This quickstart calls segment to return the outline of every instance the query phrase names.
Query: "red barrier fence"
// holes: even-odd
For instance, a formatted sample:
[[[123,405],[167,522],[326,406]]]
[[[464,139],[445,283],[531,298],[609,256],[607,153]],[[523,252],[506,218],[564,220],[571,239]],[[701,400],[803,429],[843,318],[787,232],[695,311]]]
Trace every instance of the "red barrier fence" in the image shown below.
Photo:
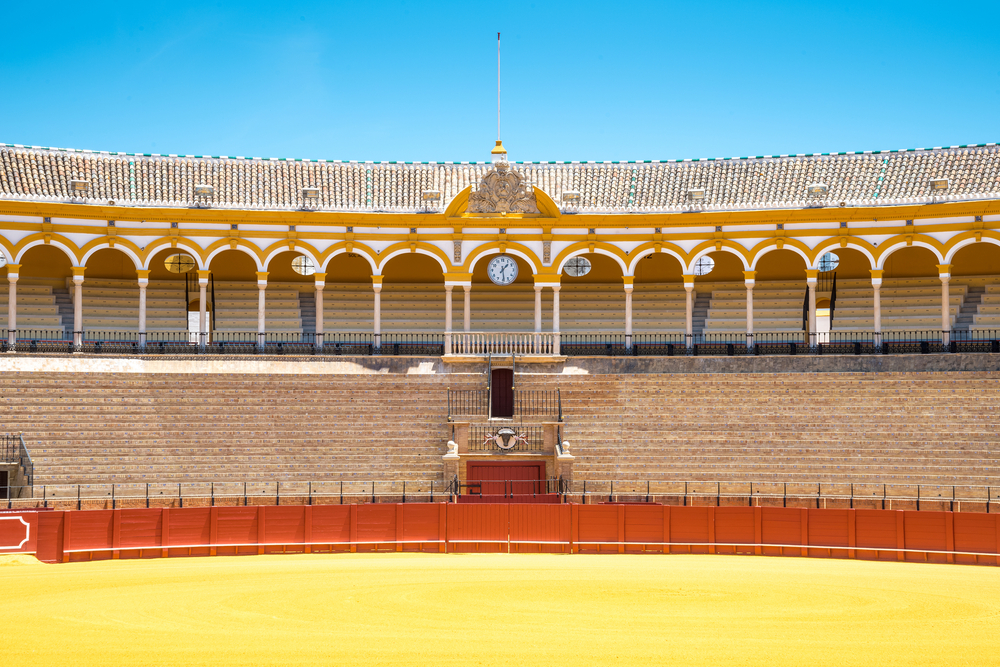
[[[854,558],[1000,565],[1000,517],[995,514],[849,509],[814,509],[751,507],[688,507],[616,504],[590,505],[406,503],[353,505],[174,508],[0,513],[0,553],[34,553],[45,562],[64,562],[90,559],[353,551],[636,553],[715,553]]]

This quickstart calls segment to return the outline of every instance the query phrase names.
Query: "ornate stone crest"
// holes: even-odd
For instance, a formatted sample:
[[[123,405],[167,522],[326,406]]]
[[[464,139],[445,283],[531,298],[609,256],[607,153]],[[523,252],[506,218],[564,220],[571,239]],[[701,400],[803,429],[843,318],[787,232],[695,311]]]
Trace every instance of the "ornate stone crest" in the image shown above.
[[[530,185],[526,185],[522,175],[511,168],[510,163],[503,161],[495,164],[494,168],[487,172],[475,191],[470,194],[467,212],[472,213],[539,213],[534,191]]]
[[[518,444],[527,445],[527,439],[524,434],[520,434],[510,427],[502,427],[494,433],[489,433],[485,436],[484,445],[492,444],[502,451],[512,451]]]

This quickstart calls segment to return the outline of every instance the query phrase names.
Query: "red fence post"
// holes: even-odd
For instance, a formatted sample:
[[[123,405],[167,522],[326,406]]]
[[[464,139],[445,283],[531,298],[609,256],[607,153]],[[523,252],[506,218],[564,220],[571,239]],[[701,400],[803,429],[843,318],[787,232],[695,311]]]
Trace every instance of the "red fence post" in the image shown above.
[[[856,545],[856,510],[852,509],[848,509],[848,544],[849,548],[848,553],[848,558],[853,559],[856,557],[856,553],[855,549]]]
[[[258,555],[265,553],[265,549],[264,545],[265,539],[265,506],[261,505],[257,505],[257,551]]]
[[[304,508],[304,553],[311,554],[312,544],[312,505],[306,505]]]
[[[447,534],[447,514],[448,504],[444,502],[440,503],[439,518],[439,533],[438,537],[439,543],[439,553],[447,553],[448,549]]]
[[[113,516],[112,545],[113,548],[112,555],[112,559],[119,559],[120,555],[121,533],[121,509],[113,509]]]
[[[168,558],[169,532],[169,507],[164,507],[160,509],[162,517],[161,538],[161,557]]]
[[[217,555],[218,533],[218,522],[219,508],[214,506],[210,508],[210,555],[213,556]]]
[[[904,511],[897,511],[896,523],[897,553],[897,560],[902,562],[905,558],[905,530]]]
[[[617,539],[618,543],[618,553],[625,553],[625,505],[617,505],[618,510],[617,515],[617,521],[618,535]]]
[[[753,507],[754,515],[754,536],[755,544],[754,551],[755,555],[762,555],[762,508],[758,505]]]
[[[809,534],[808,530],[809,516],[809,508],[803,508],[800,510],[801,514],[800,520],[801,530],[801,543],[803,547],[800,551],[800,555],[804,557],[809,556],[808,544],[809,546]]]
[[[402,515],[402,504],[397,503],[395,507],[395,534],[394,538],[395,542],[395,552],[402,552],[401,533],[402,535],[401,525],[403,520]]]
[[[571,511],[570,522],[570,553],[578,553],[579,549],[578,545],[579,537],[580,509],[579,505],[574,503],[570,507]]]
[[[357,509],[358,508],[357,504],[350,504],[350,553],[357,553],[358,522]]]
[[[715,525],[715,506],[709,506],[707,515],[708,529],[708,540],[710,544],[708,551],[711,554],[717,553],[715,544],[716,540]]]
[[[954,512],[947,512],[945,515],[945,528],[946,548],[949,553],[947,555],[947,563],[955,563],[955,542],[954,519]]]
[[[663,518],[663,554],[670,554],[670,544],[670,506],[666,505],[662,506]]]
[[[64,550],[62,560],[64,563],[69,561],[71,547],[72,549],[71,538],[71,519],[72,511],[64,511],[63,536],[63,540]]]

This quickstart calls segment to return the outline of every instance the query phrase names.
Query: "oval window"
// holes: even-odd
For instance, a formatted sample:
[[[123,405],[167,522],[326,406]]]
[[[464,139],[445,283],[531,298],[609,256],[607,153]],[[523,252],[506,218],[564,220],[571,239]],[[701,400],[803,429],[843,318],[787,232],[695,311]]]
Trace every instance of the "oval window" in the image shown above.
[[[291,264],[293,270],[301,275],[308,276],[316,273],[316,269],[314,264],[310,258],[300,255],[293,259]]]
[[[564,271],[568,276],[575,277],[580,277],[589,273],[592,268],[591,262],[587,259],[581,256],[577,256],[568,260],[564,267]]]
[[[164,261],[164,265],[167,270],[173,273],[187,273],[195,268],[195,263],[192,257],[186,254],[180,253],[168,256]]]
[[[714,260],[706,255],[706,256],[699,257],[694,266],[694,275],[699,276],[708,275],[714,268],[715,264]]]
[[[818,267],[821,272],[831,271],[837,268],[839,264],[839,258],[835,253],[827,252],[820,259]]]

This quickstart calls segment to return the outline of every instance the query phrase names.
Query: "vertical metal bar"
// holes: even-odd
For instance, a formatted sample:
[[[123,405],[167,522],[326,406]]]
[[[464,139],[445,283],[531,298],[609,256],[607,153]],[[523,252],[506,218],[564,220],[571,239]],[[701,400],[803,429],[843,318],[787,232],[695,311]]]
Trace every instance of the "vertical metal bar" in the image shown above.
[[[312,482],[310,480],[308,483],[308,504],[312,506],[312,495],[311,486]]]
[[[77,509],[79,510],[82,509],[81,500],[81,495],[80,486],[78,483],[78,505]]]
[[[406,481],[404,479],[403,482],[403,490],[402,501],[405,505],[406,500],[406,496],[405,485]]]
[[[850,508],[852,508],[853,510],[854,490],[854,485],[852,482],[850,485],[851,492],[850,503]]]
[[[115,494],[116,486],[113,482],[112,485],[111,493],[112,501],[112,509],[116,509],[116,496]]]
[[[146,507],[148,510],[149,506],[149,484],[147,481],[146,486]]]
[[[280,481],[279,481],[277,482],[276,483],[276,506],[280,506]]]
[[[248,506],[247,505],[247,484],[245,481],[243,485],[244,487],[244,494],[243,492],[244,500],[244,507]]]
[[[340,484],[340,503],[342,506],[343,502],[343,482],[341,479]]]
[[[182,492],[181,483],[178,483],[178,491],[179,507],[183,508],[183,499]]]

